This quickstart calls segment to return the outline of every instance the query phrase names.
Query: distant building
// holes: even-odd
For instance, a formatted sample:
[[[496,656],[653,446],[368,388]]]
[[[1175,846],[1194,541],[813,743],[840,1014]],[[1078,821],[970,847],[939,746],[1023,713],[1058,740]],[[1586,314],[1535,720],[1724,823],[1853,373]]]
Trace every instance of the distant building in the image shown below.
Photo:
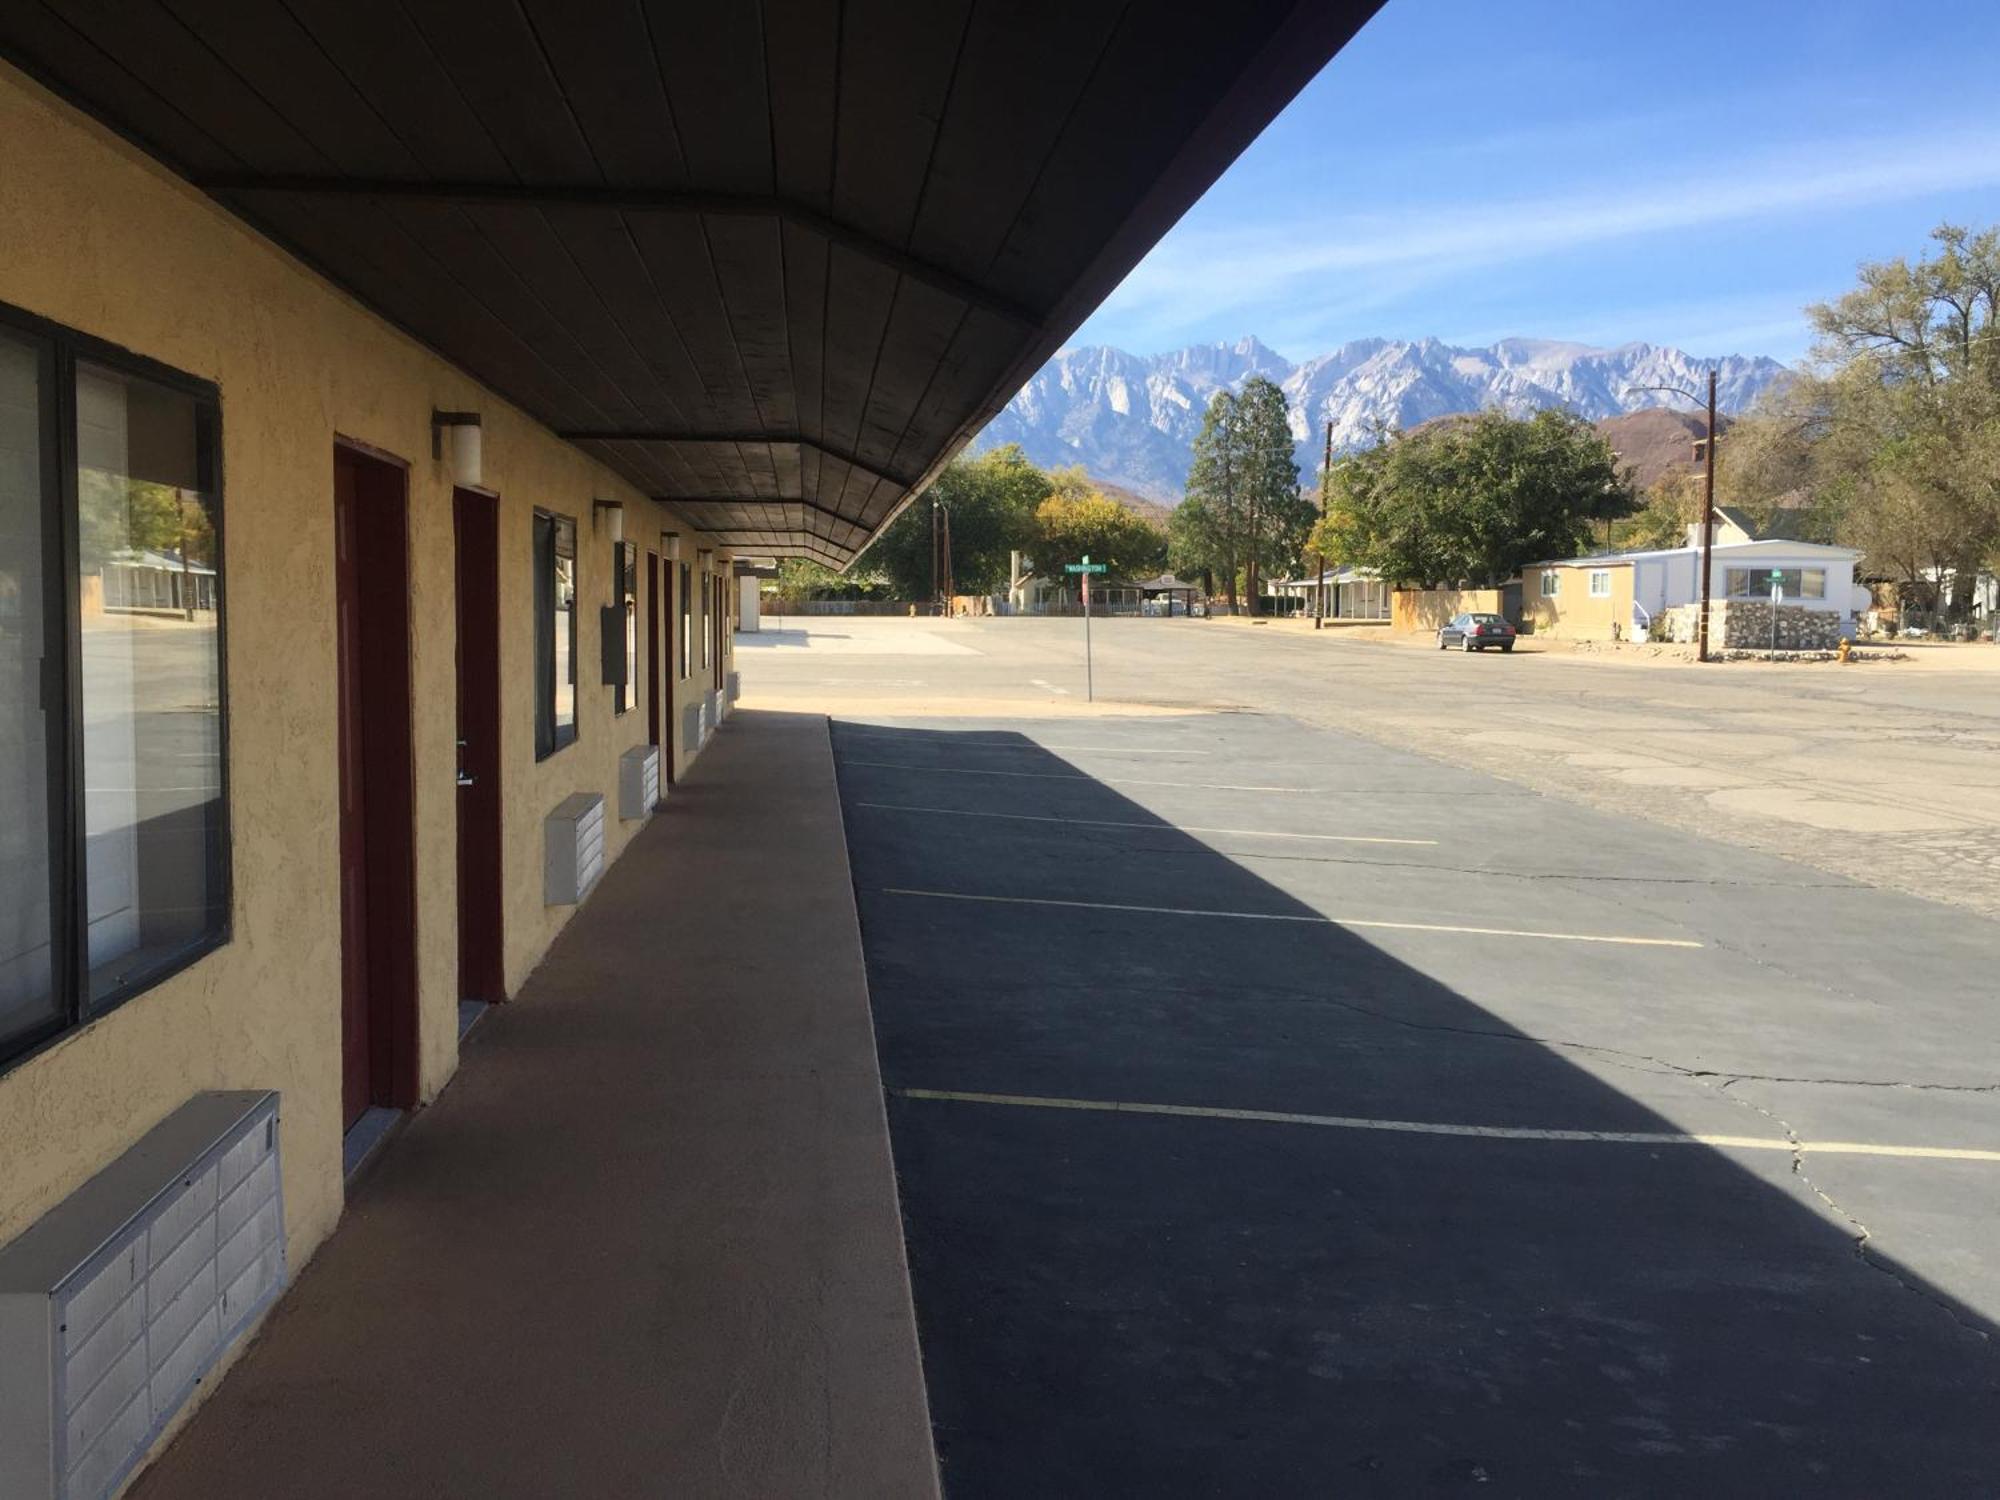
[[[1699,603],[1700,556],[1699,522],[1689,525],[1689,544],[1676,548],[1613,553],[1532,564],[1522,569],[1523,622],[1536,634],[1575,639],[1646,639],[1656,618],[1672,608]],[[1868,609],[1868,593],[1854,584],[1857,549],[1782,539],[1749,539],[1738,518],[1722,515],[1711,555],[1711,596],[1714,601],[1768,602],[1774,573],[1783,591],[1783,604],[1838,615],[1841,633],[1853,633],[1855,611]]]
[[[1390,619],[1390,587],[1374,568],[1340,567],[1325,570],[1325,618],[1380,620]],[[1298,577],[1265,581],[1266,597],[1288,601],[1289,612],[1316,613],[1316,600],[1323,587],[1316,566]]]

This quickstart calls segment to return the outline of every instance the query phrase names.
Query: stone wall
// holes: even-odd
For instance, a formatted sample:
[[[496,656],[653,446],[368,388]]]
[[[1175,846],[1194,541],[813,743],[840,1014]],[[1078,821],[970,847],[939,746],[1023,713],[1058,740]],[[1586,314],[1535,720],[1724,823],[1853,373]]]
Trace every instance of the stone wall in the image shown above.
[[[1712,603],[1711,648],[1733,650],[1769,650],[1772,640],[1772,605],[1766,600],[1727,600]],[[1822,651],[1835,649],[1841,637],[1841,617],[1836,611],[1813,609],[1798,605],[1781,605],[1777,607],[1777,649]],[[1655,617],[1651,639],[1680,643],[1694,642],[1699,605],[1689,604],[1665,609]]]

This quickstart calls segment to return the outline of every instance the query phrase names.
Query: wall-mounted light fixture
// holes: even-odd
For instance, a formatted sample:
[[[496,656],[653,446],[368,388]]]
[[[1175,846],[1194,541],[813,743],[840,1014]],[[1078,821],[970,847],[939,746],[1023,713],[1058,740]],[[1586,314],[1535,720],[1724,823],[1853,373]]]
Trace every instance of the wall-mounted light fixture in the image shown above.
[[[679,561],[681,554],[681,542],[679,533],[670,531],[661,531],[661,543],[663,554],[668,560]]]
[[[703,572],[712,571],[713,549],[702,548],[697,550],[697,561],[698,569]]]
[[[446,411],[434,409],[432,416],[433,458],[440,461],[445,460],[446,432],[450,432],[449,440],[451,473],[454,484],[464,486],[480,486],[483,479],[482,427],[480,413],[467,411]]]
[[[608,512],[607,526],[609,537],[614,543],[622,542],[624,508],[621,501],[594,499],[592,503],[593,509],[593,524],[594,530],[601,519],[605,520]]]

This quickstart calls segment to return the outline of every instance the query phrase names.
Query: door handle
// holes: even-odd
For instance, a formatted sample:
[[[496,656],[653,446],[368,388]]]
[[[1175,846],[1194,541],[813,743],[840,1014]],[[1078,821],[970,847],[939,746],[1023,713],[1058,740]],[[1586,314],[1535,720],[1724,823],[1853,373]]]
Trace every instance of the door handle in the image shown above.
[[[462,788],[473,786],[476,778],[460,770],[457,775],[457,785]]]

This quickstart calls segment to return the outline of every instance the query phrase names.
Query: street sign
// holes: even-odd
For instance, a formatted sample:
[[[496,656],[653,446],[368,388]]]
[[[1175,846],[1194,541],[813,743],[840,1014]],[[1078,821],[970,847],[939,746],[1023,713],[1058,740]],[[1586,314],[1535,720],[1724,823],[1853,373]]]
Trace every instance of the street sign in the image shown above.
[[[1086,553],[1080,562],[1065,565],[1066,573],[1082,575],[1080,581],[1084,614],[1086,673],[1086,701],[1094,701],[1094,675],[1090,631],[1090,574],[1107,572],[1107,564],[1092,562]]]

